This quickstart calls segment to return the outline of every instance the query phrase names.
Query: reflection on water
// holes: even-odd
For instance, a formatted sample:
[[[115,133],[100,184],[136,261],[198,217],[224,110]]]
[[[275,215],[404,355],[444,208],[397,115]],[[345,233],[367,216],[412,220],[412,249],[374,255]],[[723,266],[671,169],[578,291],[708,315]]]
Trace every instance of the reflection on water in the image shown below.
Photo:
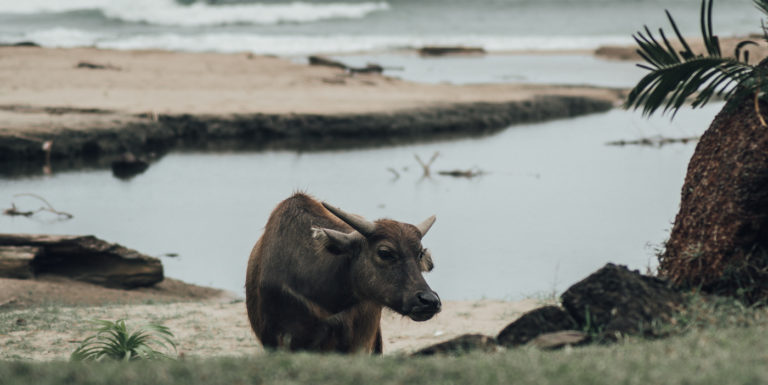
[[[300,153],[281,151],[226,153],[171,153],[130,181],[115,180],[109,170],[87,170],[24,178],[0,179],[0,208],[9,207],[11,201],[38,207],[11,195],[28,191],[46,197],[57,209],[75,214],[74,220],[53,222],[43,215],[31,219],[0,216],[0,232],[71,234],[92,234],[151,255],[178,253],[179,258],[165,259],[166,275],[201,284],[242,292],[247,257],[274,206],[297,189],[372,219],[385,216],[414,223],[436,213],[438,220],[423,242],[431,250],[437,267],[427,277],[431,285],[444,299],[516,298],[563,289],[609,261],[641,269],[655,266],[654,247],[665,239],[677,209],[686,166],[695,145],[674,144],[660,148],[605,146],[608,141],[662,135],[674,137],[694,136],[704,131],[721,104],[694,111],[681,111],[672,123],[665,117],[644,120],[639,113],[619,110],[575,119],[517,126],[489,137],[365,150]],[[425,179],[413,154],[427,160],[436,150],[440,153],[431,170],[478,169],[486,173],[472,180],[435,175]]]

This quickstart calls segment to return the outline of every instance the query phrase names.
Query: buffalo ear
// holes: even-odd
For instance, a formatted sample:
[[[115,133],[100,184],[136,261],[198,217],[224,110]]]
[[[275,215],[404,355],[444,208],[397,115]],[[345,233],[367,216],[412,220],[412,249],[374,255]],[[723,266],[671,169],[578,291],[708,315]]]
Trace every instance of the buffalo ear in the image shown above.
[[[420,261],[420,268],[422,272],[429,272],[433,270],[434,266],[434,264],[432,258],[431,253],[427,248],[424,252]]]
[[[355,231],[348,233],[341,232],[333,229],[313,227],[312,230],[312,238],[317,242],[318,246],[322,247],[335,254],[341,254],[352,250],[358,242],[364,238],[359,232]]]

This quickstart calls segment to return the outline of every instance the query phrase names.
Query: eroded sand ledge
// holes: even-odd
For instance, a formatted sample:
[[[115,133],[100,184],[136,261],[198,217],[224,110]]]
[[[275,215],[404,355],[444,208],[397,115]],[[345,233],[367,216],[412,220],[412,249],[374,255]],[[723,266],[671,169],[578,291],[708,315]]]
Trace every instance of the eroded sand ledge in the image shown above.
[[[540,121],[608,110],[619,101],[620,91],[597,88],[500,84],[475,85],[419,84],[377,75],[348,75],[338,69],[294,63],[283,59],[242,54],[190,53],[156,51],[114,51],[89,48],[61,49],[25,47],[0,48],[0,160],[42,161],[46,156],[40,144],[52,140],[51,155],[53,159],[114,156],[125,151],[142,152],[164,150],[182,145],[193,146],[319,148],[386,144],[390,142],[446,136],[484,134],[517,123]],[[79,68],[81,62],[105,66],[101,69]]]

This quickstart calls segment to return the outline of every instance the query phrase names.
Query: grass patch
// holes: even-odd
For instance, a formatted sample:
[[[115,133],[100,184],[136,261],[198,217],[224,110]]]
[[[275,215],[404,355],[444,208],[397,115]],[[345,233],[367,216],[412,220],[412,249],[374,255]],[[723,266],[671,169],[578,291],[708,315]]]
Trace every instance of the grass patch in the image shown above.
[[[436,357],[414,358],[402,356],[375,357],[276,353],[233,358],[183,360],[178,362],[90,363],[52,362],[48,363],[0,362],[0,376],[10,384],[24,383],[44,385],[69,383],[88,384],[327,384],[409,384],[414,383],[447,384],[469,383],[476,384],[690,384],[738,384],[765,383],[768,379],[768,342],[765,325],[746,327],[710,328],[663,340],[626,340],[619,344],[587,347],[553,352],[540,351],[533,348],[523,348],[492,355],[474,354],[458,357]]]
[[[117,362],[84,363],[59,361],[53,362],[22,362],[24,354],[15,353],[17,346],[3,346],[4,337],[0,335],[0,350],[10,349],[3,356],[7,361],[0,361],[0,384],[186,384],[405,384],[418,383],[441,384],[648,384],[714,384],[718,385],[768,383],[768,309],[746,307],[730,299],[690,297],[690,306],[669,322],[655,325],[658,334],[669,338],[650,340],[637,337],[622,338],[618,343],[574,348],[551,352],[525,347],[494,354],[477,353],[456,357],[412,357],[397,355],[381,357],[278,353],[241,355],[237,357],[211,358],[189,355],[179,361]],[[77,326],[77,321],[69,318],[69,309],[42,311],[38,319],[31,317],[26,327],[44,326],[64,322],[71,327]],[[14,321],[21,314],[14,311],[14,316],[0,321]]]

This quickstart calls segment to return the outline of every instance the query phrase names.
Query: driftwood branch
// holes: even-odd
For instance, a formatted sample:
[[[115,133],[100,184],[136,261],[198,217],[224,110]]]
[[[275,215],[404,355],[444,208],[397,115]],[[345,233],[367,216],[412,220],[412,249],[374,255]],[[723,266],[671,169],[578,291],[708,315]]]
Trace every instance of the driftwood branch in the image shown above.
[[[367,63],[365,67],[356,67],[350,66],[342,62],[321,56],[315,56],[313,55],[308,58],[310,65],[317,66],[324,66],[343,70],[351,75],[358,74],[372,73],[379,74],[383,73],[384,70],[403,70],[403,67],[385,67],[376,63]]]
[[[425,178],[430,177],[431,173],[430,167],[432,165],[439,155],[439,152],[436,151],[432,156],[428,162],[424,162],[417,154],[414,154],[415,160],[419,163],[423,170],[423,177]]]
[[[396,170],[395,169],[390,167],[386,169],[391,172],[394,176],[393,181],[398,180],[400,177],[400,173]]]
[[[53,213],[60,217],[67,219],[71,219],[74,217],[72,214],[65,212],[56,210],[46,199],[36,194],[28,193],[15,194],[14,197],[19,197],[26,196],[34,198],[44,203],[47,207],[40,207],[39,209],[31,211],[22,211],[18,210],[14,203],[11,204],[11,208],[3,210],[3,215],[14,216],[22,216],[29,217],[41,212],[45,211]]]
[[[658,136],[656,137],[641,138],[634,140],[622,140],[607,142],[606,145],[619,146],[632,145],[653,146],[660,147],[667,144],[680,143],[685,144],[689,142],[694,142],[699,140],[699,137],[695,136],[691,137],[674,138],[670,138]]]
[[[470,179],[476,177],[483,175],[485,173],[481,170],[475,169],[464,170],[460,170],[449,170],[439,171],[438,174],[442,176],[458,177]]]

